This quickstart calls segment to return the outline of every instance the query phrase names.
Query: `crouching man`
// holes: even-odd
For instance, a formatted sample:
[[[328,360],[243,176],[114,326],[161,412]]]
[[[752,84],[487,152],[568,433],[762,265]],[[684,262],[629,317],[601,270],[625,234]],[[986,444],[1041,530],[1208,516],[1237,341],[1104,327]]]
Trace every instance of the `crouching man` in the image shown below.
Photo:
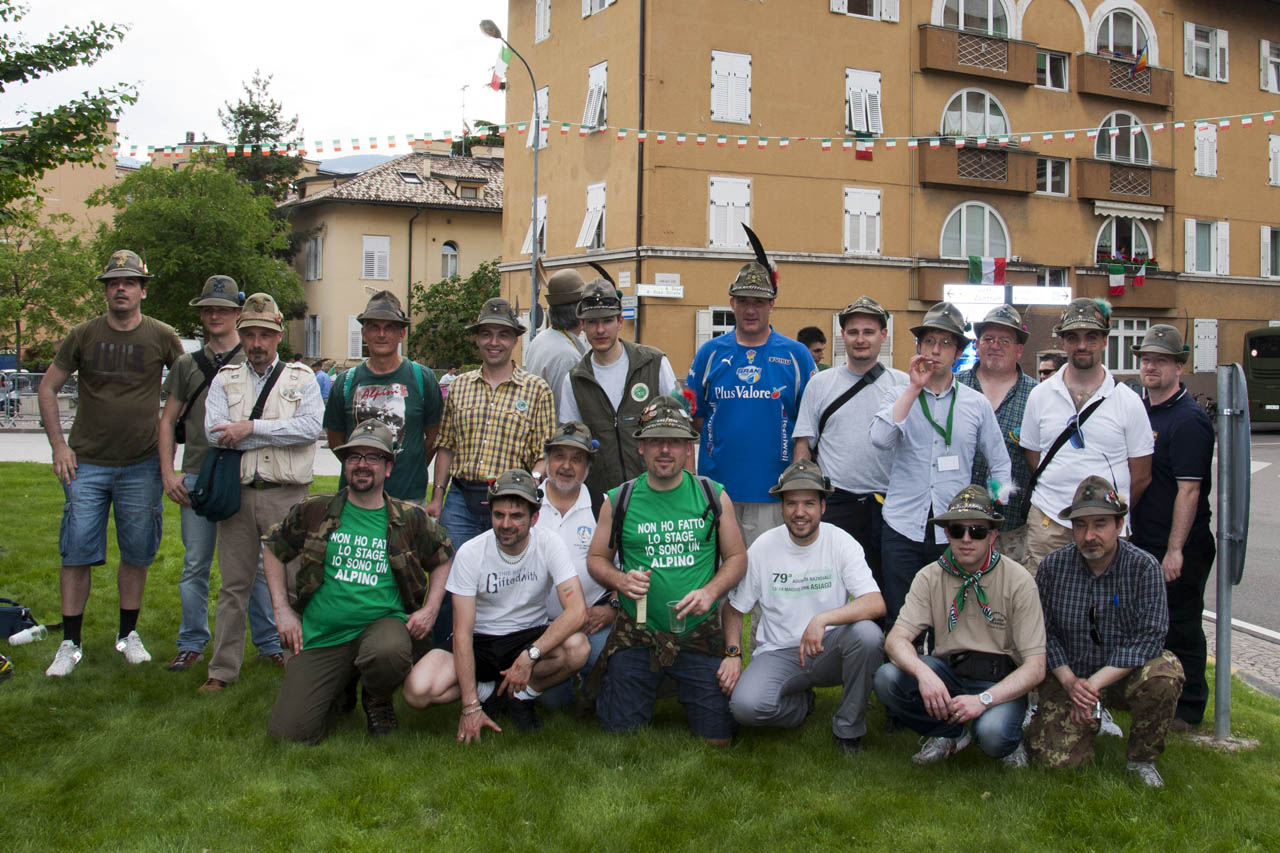
[[[1161,564],[1151,555],[1121,538],[1127,507],[1109,481],[1092,475],[1080,483],[1070,506],[1058,515],[1072,525],[1073,543],[1046,555],[1036,578],[1046,623],[1048,664],[1053,674],[1039,686],[1039,708],[1028,729],[1027,740],[1033,758],[1051,766],[1079,766],[1091,757],[1103,706],[1130,709],[1133,722],[1127,750],[1127,767],[1149,787],[1164,786],[1154,761],[1164,750],[1166,735],[1183,688],[1184,672],[1176,656],[1164,647],[1169,619]]]
[[[718,672],[723,691],[731,695],[730,710],[741,725],[797,728],[814,709],[813,687],[843,686],[842,700],[831,725],[837,746],[848,755],[859,752],[866,729],[865,714],[874,675],[882,659],[883,633],[873,620],[885,614],[884,601],[859,544],[843,529],[821,522],[832,487],[816,462],[805,459],[789,465],[769,493],[780,500],[783,525],[763,533],[748,550],[747,575],[730,594],[724,613],[725,645],[734,653],[742,636],[743,615],[760,603],[759,643],[744,673],[740,654],[725,657]]]
[[[405,682],[404,697],[409,706],[420,707],[462,701],[457,737],[459,744],[479,741],[484,727],[501,732],[494,718],[509,713],[520,731],[538,731],[542,726],[534,705],[541,692],[566,680],[585,665],[591,647],[581,630],[586,617],[582,586],[569,553],[557,532],[536,525],[543,496],[529,472],[514,468],[503,473],[488,488],[492,527],[459,547],[447,584],[453,603],[453,631],[449,649],[434,649],[418,662]],[[564,611],[552,621],[547,616],[546,599],[553,586]]]
[[[268,721],[268,731],[279,738],[317,744],[342,712],[354,707],[354,678],[362,681],[362,702],[370,735],[387,735],[398,726],[391,697],[412,667],[412,645],[428,636],[443,600],[453,550],[445,531],[419,508],[385,495],[382,489],[394,463],[392,432],[383,422],[371,418],[358,426],[349,441],[334,450],[341,459],[348,487],[333,495],[314,495],[300,502],[265,536],[264,569],[280,637],[296,654],[286,663],[285,678]],[[284,564],[299,557],[296,604],[289,603]]]
[[[912,583],[904,605],[884,644],[890,660],[875,675],[875,690],[888,712],[928,739],[911,760],[921,765],[940,762],[976,740],[985,753],[1018,768],[1028,763],[1021,743],[1027,693],[1043,679],[1045,671],[1045,628],[1034,580],[1021,565],[1000,554],[994,546],[1001,521],[984,489],[968,485],[951,502],[947,511],[932,519],[945,530],[949,545],[940,558],[921,569]],[[927,629],[932,629],[936,640],[932,655],[919,656],[913,643]]]

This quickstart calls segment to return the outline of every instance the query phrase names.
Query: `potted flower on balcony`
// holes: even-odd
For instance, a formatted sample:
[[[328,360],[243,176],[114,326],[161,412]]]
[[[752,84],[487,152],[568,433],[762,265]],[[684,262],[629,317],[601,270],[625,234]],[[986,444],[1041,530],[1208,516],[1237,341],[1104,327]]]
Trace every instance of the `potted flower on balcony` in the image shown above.
[[[1135,272],[1145,264],[1148,272],[1159,270],[1159,263],[1154,257],[1148,258],[1141,255],[1112,254],[1104,252],[1098,252],[1095,265],[1104,267],[1115,264],[1124,265],[1126,273]]]

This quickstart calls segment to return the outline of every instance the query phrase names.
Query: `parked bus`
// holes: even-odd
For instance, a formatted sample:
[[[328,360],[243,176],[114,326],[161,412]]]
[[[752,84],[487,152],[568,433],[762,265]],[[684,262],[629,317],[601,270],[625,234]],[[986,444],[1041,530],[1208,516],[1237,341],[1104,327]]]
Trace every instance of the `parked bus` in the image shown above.
[[[1280,327],[1268,327],[1245,332],[1243,368],[1247,384],[1250,408],[1250,418],[1253,423],[1280,422]]]

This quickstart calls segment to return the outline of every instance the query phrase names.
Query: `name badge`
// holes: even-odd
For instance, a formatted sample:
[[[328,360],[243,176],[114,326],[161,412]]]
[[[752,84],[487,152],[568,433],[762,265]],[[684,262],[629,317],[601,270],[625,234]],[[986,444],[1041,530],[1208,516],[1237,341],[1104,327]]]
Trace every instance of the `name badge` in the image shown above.
[[[939,472],[954,471],[959,469],[959,457],[956,455],[942,456],[936,459]]]

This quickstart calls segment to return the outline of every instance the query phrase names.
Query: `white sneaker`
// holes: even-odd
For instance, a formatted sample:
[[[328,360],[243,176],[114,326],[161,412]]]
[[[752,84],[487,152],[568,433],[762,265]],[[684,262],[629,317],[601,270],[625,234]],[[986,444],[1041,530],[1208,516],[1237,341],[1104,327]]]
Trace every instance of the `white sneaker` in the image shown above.
[[[81,647],[69,640],[64,640],[60,644],[56,652],[54,660],[46,670],[45,674],[49,677],[64,677],[70,674],[81,660],[83,655]]]
[[[136,665],[151,661],[151,657],[143,645],[138,633],[134,629],[124,638],[116,638],[115,649],[123,654],[125,659],[128,663]]]
[[[1029,704],[1025,713],[1022,725],[1024,729],[1028,727],[1032,719],[1038,710],[1038,703],[1036,704]]]
[[[1146,786],[1154,788],[1160,788],[1164,787],[1164,782],[1153,762],[1145,762],[1128,760],[1126,766],[1127,770],[1136,773]]]
[[[1109,710],[1104,708],[1101,715],[1100,734],[1118,737],[1123,737],[1123,731],[1115,722]]]
[[[1002,763],[1007,767],[1017,769],[1022,769],[1029,766],[1029,759],[1024,742],[1019,744],[1015,751],[1006,756],[1001,759]]]
[[[940,762],[968,746],[973,738],[967,726],[959,737],[953,738],[937,736],[924,739],[922,748],[912,757],[912,761],[919,765],[925,765]]]

